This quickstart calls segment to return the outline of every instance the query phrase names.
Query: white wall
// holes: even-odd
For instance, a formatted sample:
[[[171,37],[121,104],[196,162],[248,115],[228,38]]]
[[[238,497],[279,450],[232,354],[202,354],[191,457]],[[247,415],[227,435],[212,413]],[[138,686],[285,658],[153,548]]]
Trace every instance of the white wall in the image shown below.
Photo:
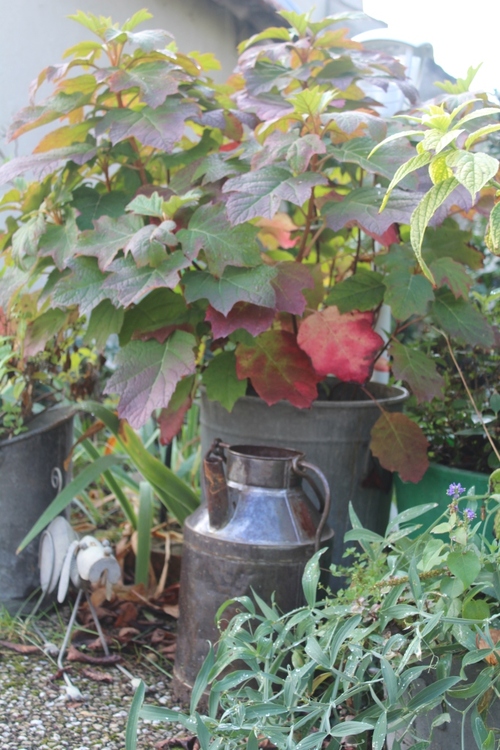
[[[92,38],[92,32],[66,17],[80,10],[112,17],[115,22],[122,22],[145,6],[155,17],[138,28],[163,28],[173,34],[181,51],[188,52],[196,50],[214,53],[223,65],[223,72],[218,78],[223,81],[233,68],[236,61],[236,33],[233,18],[229,13],[209,0],[0,0],[0,155],[9,156],[30,153],[40,138],[40,132],[29,133],[21,137],[18,142],[7,144],[4,136],[13,114],[29,103],[29,85],[45,66],[60,63],[63,51],[79,41]]]

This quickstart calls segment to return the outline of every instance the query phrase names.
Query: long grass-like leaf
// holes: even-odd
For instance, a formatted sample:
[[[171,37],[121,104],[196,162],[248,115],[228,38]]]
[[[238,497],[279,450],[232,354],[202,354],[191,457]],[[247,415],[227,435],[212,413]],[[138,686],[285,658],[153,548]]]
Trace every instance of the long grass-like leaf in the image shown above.
[[[150,556],[151,542],[151,532],[154,506],[152,489],[150,484],[146,482],[140,482],[140,500],[138,521],[137,552],[135,567],[135,584],[143,584],[147,589],[149,577]]]
[[[145,694],[145,683],[141,680],[134,695],[130,708],[126,727],[125,750],[136,750],[137,732],[138,721]]]
[[[120,455],[114,455],[110,456],[104,456],[85,468],[76,478],[61,491],[42,514],[35,524],[22,541],[17,549],[17,553],[21,552],[50,522],[68,506],[75,496],[85,489],[90,484],[95,481],[107,470],[113,465],[124,461],[124,457]]]
[[[132,505],[122,489],[119,483],[110,470],[103,473],[103,480],[120,505],[126,517],[134,529],[137,529],[137,517]],[[89,439],[83,441],[82,446],[89,457],[95,462],[100,456],[99,452]]]
[[[115,436],[134,464],[143,476],[152,486],[156,495],[165,506],[171,515],[175,517],[181,524],[199,505],[199,499],[195,492],[160,461],[145,449],[140,439],[130,426],[124,421],[120,421],[113,412],[99,403],[90,401],[80,404],[79,408],[93,414],[102,421]]]

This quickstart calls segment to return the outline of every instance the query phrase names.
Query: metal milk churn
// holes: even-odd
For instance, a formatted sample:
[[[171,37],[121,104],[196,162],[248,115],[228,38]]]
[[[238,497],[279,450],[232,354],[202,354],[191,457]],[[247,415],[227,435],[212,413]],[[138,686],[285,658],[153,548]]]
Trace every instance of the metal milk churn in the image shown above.
[[[219,637],[215,616],[220,606],[230,598],[256,593],[269,604],[273,592],[277,606],[285,613],[303,604],[301,580],[305,565],[316,550],[331,543],[333,532],[326,524],[330,502],[329,485],[320,469],[305,461],[304,453],[284,448],[239,445],[230,446],[216,439],[204,460],[203,475],[206,502],[185,521],[180,590],[180,609],[174,675],[177,694],[192,687],[209,647],[208,641],[215,645]],[[314,506],[301,487],[303,477],[309,482],[318,498],[319,511]],[[239,610],[236,602],[224,611],[221,627]],[[321,486],[320,492],[315,481],[309,474],[315,475]]]

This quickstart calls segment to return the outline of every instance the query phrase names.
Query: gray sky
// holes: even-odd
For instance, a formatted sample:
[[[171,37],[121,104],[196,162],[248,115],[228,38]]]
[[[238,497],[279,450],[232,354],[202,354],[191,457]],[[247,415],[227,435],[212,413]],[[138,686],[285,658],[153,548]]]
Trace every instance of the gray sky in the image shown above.
[[[500,88],[500,0],[408,0],[364,0],[363,7],[366,13],[389,24],[393,36],[416,45],[428,42],[433,45],[435,62],[456,78],[464,78],[470,65],[475,67],[482,62],[483,64],[474,81],[473,89],[492,91]]]

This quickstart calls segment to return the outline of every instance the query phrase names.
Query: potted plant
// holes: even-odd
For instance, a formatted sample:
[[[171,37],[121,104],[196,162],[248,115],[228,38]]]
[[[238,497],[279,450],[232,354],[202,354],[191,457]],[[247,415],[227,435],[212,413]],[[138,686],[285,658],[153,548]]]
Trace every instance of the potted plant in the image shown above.
[[[208,75],[215,63],[211,56],[187,56],[177,51],[166,32],[135,30],[150,15],[142,10],[122,25],[81,12],[74,17],[94,32],[97,39],[70,49],[65,64],[44,69],[33,86],[33,96],[44,81],[56,89],[43,103],[23,109],[12,128],[12,138],[48,122],[64,121],[41,140],[32,156],[15,158],[0,168],[0,182],[13,181],[30,169],[40,180],[30,185],[21,222],[10,222],[3,244],[3,290],[9,299],[23,300],[26,284],[44,284],[36,297],[38,320],[57,310],[56,329],[72,316],[83,316],[89,337],[118,333],[121,346],[107,391],[119,395],[118,415],[137,428],[155,411],[166,442],[176,433],[201,382],[208,398],[231,410],[250,388],[262,398],[251,401],[269,411],[287,401],[298,408],[300,423],[279,433],[280,444],[290,444],[318,394],[328,397],[354,403],[347,416],[333,418],[342,425],[336,448],[326,427],[326,457],[305,451],[327,472],[333,487],[339,561],[342,535],[348,526],[347,501],[351,498],[362,518],[381,531],[390,502],[390,478],[375,462],[415,482],[427,468],[427,442],[416,423],[399,412],[406,392],[369,385],[370,375],[390,345],[394,374],[424,401],[440,393],[442,382],[432,360],[401,341],[414,316],[428,314],[439,321],[444,302],[463,320],[475,312],[447,274],[448,256],[433,253],[442,272],[434,290],[403,240],[413,207],[418,206],[428,184],[412,173],[393,191],[385,212],[379,213],[384,187],[411,154],[410,144],[383,146],[370,161],[369,153],[387,133],[387,123],[363,88],[398,83],[409,96],[413,94],[399,62],[355,44],[339,27],[342,17],[312,23],[308,15],[282,13],[291,26],[268,29],[242,45],[239,67],[227,86],[214,86]],[[384,304],[392,306],[391,344],[374,329]],[[490,341],[491,331],[477,314],[473,337]],[[334,452],[350,443],[344,431],[353,421],[358,433],[349,454]],[[452,336],[459,328],[454,318],[441,321]],[[467,278],[467,258],[456,257],[462,279]],[[359,418],[367,404],[371,413],[366,427]],[[346,487],[336,472],[348,466]],[[9,192],[2,204],[11,211]],[[263,440],[272,437],[261,425]]]
[[[0,604],[11,610],[18,609],[38,585],[37,546],[32,544],[20,558],[15,555],[17,545],[37,519],[67,482],[70,471],[67,461],[71,450],[73,430],[74,400],[93,393],[98,382],[99,359],[95,352],[77,344],[76,331],[68,329],[65,336],[48,342],[40,351],[33,351],[22,333],[26,326],[27,311],[8,322],[3,315],[3,327],[10,335],[0,337],[0,467],[2,478],[0,490],[0,503],[3,521],[0,531]]]
[[[195,734],[202,748],[220,744],[228,748],[272,744],[278,748],[354,747],[374,750],[389,747],[441,748],[455,746],[462,749],[496,747],[498,731],[498,627],[500,592],[498,585],[498,543],[489,543],[484,535],[484,519],[497,511],[500,495],[465,496],[459,484],[450,485],[447,510],[440,523],[409,537],[428,505],[406,511],[391,521],[383,537],[361,527],[351,507],[353,528],[347,540],[361,542],[363,551],[348,569],[334,571],[348,576],[349,585],[336,596],[318,596],[320,552],[310,563],[302,581],[307,605],[285,614],[256,597],[237,600],[241,610],[222,633],[215,654],[212,648],[194,685],[189,712],[142,704],[145,686],[139,686],[129,714],[127,750],[134,750],[138,718],[171,722],[172,744]],[[208,712],[199,709],[199,700],[208,688]]]

